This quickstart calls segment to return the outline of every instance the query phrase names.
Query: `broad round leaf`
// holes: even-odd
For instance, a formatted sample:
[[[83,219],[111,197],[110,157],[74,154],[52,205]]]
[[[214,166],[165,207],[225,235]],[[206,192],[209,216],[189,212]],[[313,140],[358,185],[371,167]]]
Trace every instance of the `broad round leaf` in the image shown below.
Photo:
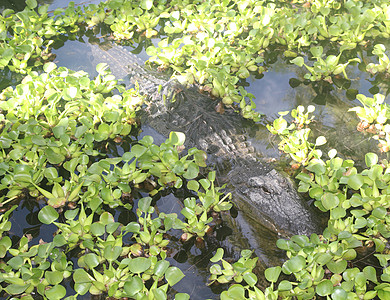
[[[347,266],[347,262],[346,260],[342,260],[337,262],[333,260],[330,260],[326,265],[329,270],[333,273],[338,274],[343,273]]]
[[[145,287],[141,278],[137,276],[133,276],[135,277],[131,277],[124,285],[124,290],[129,297],[133,296],[143,289]]]
[[[294,273],[297,272],[298,272],[304,268],[306,264],[306,262],[305,258],[300,255],[297,255],[289,260],[288,262],[287,260],[287,266],[290,271]]]
[[[190,298],[190,296],[186,293],[177,293],[175,296],[175,300],[189,300]]]
[[[64,287],[60,285],[57,285],[45,291],[45,294],[46,296],[49,300],[54,299],[61,299],[66,296],[66,291],[65,287]]]
[[[46,206],[45,206],[39,211],[38,216],[39,221],[45,224],[50,224],[54,222],[59,216],[58,212],[52,207],[48,205]]]
[[[164,260],[157,262],[154,270],[154,274],[158,276],[158,277],[162,277],[168,268],[170,264],[168,261]]]
[[[132,273],[140,274],[141,273],[149,269],[151,265],[151,261],[149,258],[141,257],[136,257],[138,258],[131,259],[129,262],[129,268]]]
[[[316,140],[315,145],[318,146],[324,145],[327,141],[325,137],[323,136],[319,136]]]
[[[148,211],[151,203],[152,199],[151,197],[143,197],[145,198],[141,198],[138,203],[138,207],[141,211],[146,212]]]
[[[367,153],[365,156],[365,162],[368,168],[369,167],[370,167],[376,164],[377,164],[378,160],[378,158],[377,154],[373,153]]]
[[[35,9],[37,6],[37,1],[35,0],[26,0],[26,5],[27,3],[28,8],[33,9]]]
[[[177,146],[185,144],[184,143],[186,138],[184,133],[180,132],[171,132],[169,136],[169,138],[173,144],[173,145]]]
[[[107,260],[111,262],[117,259],[122,252],[123,248],[119,246],[117,246],[107,245],[104,249],[104,256]]]
[[[331,295],[332,299],[335,300],[347,300],[348,296],[348,293],[343,289],[339,287],[335,287],[333,293]]]
[[[292,289],[292,285],[289,281],[285,280],[283,280],[279,283],[278,288],[278,290],[283,291],[287,291]]]
[[[15,284],[9,284],[5,289],[6,292],[11,295],[15,295],[23,293],[30,285],[31,284],[25,284],[21,285]]]
[[[326,193],[323,194],[321,198],[321,202],[323,205],[325,209],[329,210],[338,206],[339,202],[339,199],[335,194],[326,192]]]
[[[84,258],[84,261],[86,264],[90,269],[94,268],[99,265],[99,260],[98,256],[94,253],[87,253]]]
[[[165,277],[168,282],[169,285],[172,286],[179,282],[184,276],[183,272],[179,269],[176,267],[172,267],[168,268],[165,274]]]
[[[278,279],[282,269],[280,268],[282,267],[279,266],[275,267],[267,268],[265,271],[265,276],[268,281],[272,282],[276,282]]]
[[[75,282],[76,283],[80,284],[89,283],[93,282],[95,279],[91,276],[83,269],[76,269],[73,274],[73,279]]]
[[[245,296],[245,290],[243,286],[241,285],[236,284],[232,286],[231,286],[228,291],[228,295],[233,299],[245,299],[244,294]]]
[[[325,296],[330,295],[333,291],[333,283],[329,280],[324,280],[317,285],[316,289],[316,293],[321,296]]]
[[[63,273],[59,271],[46,271],[45,273],[45,277],[49,283],[49,284],[54,285],[56,285],[62,282],[63,278]]]
[[[251,272],[247,272],[249,273],[245,273],[243,276],[244,279],[247,284],[252,287],[256,285],[257,281],[257,279],[256,275]]]
[[[166,295],[165,291],[164,291],[160,288],[155,288],[157,289],[153,289],[152,291],[154,298],[152,299],[159,300],[165,300],[167,299],[167,295]]]

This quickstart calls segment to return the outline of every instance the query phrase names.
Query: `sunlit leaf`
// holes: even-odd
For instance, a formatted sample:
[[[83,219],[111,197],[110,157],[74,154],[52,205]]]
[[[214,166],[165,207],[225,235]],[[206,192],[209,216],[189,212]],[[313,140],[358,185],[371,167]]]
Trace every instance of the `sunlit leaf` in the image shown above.
[[[50,224],[54,222],[59,216],[58,212],[52,207],[48,205],[46,205],[39,211],[38,216],[39,221],[45,224]]]

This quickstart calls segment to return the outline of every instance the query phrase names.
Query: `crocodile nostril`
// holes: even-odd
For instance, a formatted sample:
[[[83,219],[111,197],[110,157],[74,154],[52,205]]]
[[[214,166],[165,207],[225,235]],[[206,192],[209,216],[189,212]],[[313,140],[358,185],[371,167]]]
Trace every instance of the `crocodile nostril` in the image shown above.
[[[220,148],[216,145],[209,145],[209,147],[207,149],[207,153],[209,154],[213,154],[218,152]]]

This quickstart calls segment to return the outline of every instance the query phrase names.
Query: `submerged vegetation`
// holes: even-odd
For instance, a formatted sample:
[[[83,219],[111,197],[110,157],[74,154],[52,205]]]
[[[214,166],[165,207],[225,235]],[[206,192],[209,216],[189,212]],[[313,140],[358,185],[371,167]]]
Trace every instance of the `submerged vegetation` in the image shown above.
[[[312,85],[315,91],[347,86],[346,96],[358,99],[364,106],[351,108],[360,120],[357,130],[374,135],[381,153],[388,153],[390,145],[390,111],[383,95],[377,93],[371,98],[348,89],[351,78],[348,74],[354,66],[373,77],[373,84],[382,88],[382,93],[388,93],[389,61],[385,44],[390,35],[390,4],[386,1],[233,1],[136,1],[112,0],[84,7],[70,3],[68,7],[49,12],[47,5],[37,6],[36,0],[26,0],[27,8],[19,13],[5,8],[0,17],[0,69],[23,74],[23,81],[3,90],[0,95],[0,201],[4,212],[0,217],[0,296],[34,300],[36,295],[49,299],[74,299],[87,293],[115,298],[156,299],[189,299],[189,295],[171,288],[183,278],[183,271],[170,264],[170,246],[175,240],[172,232],[178,231],[182,243],[192,239],[200,247],[219,224],[221,212],[230,210],[234,202],[216,185],[216,172],[200,172],[206,165],[206,153],[193,147],[182,154],[185,135],[174,131],[166,141],[158,146],[149,135],[137,141],[137,112],[143,109],[148,99],[134,88],[126,90],[102,63],[97,67],[98,77],[92,78],[83,71],[76,72],[53,64],[51,49],[60,37],[74,38],[78,31],[100,28],[119,43],[138,43],[144,46],[150,58],[148,63],[168,72],[183,85],[196,85],[226,106],[255,121],[260,120],[252,95],[245,90],[246,78],[262,76],[277,55],[288,65],[297,65],[306,73],[301,80],[290,81],[292,85]],[[288,259],[283,265],[270,267],[263,273],[269,285],[261,287],[254,270],[257,261],[247,249],[236,263],[223,258],[224,251],[219,248],[211,259],[209,284],[235,282],[221,293],[221,299],[310,299],[323,297],[327,299],[390,299],[390,276],[388,240],[390,236],[389,195],[390,168],[387,160],[380,160],[377,154],[367,153],[365,157],[366,168],[355,167],[355,162],[330,149],[324,159],[320,147],[326,145],[326,137],[320,136],[312,141],[313,106],[299,107],[291,112],[293,123],[285,119],[288,112],[283,112],[267,128],[282,139],[278,148],[291,157],[300,191],[312,199],[319,210],[329,214],[328,226],[323,233],[278,240],[277,247],[286,251]],[[27,234],[17,241],[12,239],[11,217],[22,199],[40,205],[38,219],[45,226],[55,228],[53,240],[32,244]],[[180,214],[158,212],[153,202],[164,193],[185,190],[186,196]],[[134,217],[121,222],[115,215],[115,210],[130,215],[136,206]],[[160,38],[156,46],[150,42],[153,37]],[[116,153],[117,145],[122,146],[123,154]],[[374,261],[366,265],[362,263],[367,257]]]

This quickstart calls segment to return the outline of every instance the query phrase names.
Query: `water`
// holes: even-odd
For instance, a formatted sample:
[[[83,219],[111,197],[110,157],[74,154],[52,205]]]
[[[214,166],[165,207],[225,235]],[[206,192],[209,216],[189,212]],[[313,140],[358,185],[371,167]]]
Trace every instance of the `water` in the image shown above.
[[[363,159],[362,155],[371,150],[376,150],[371,142],[356,132],[355,127],[358,122],[353,113],[347,113],[348,109],[358,104],[356,100],[352,101],[347,98],[345,89],[338,88],[333,85],[330,90],[319,88],[313,84],[301,84],[294,88],[290,85],[292,77],[302,81],[305,71],[280,59],[270,66],[268,70],[261,79],[249,78],[247,90],[255,95],[256,110],[264,114],[263,120],[258,124],[252,124],[247,129],[253,146],[266,157],[280,158],[277,148],[277,141],[271,137],[265,127],[267,123],[278,117],[278,112],[290,110],[302,105],[316,104],[316,113],[317,121],[315,130],[318,135],[325,135],[329,141],[329,148],[336,147],[344,156],[359,160]],[[275,232],[270,231],[247,218],[239,212],[237,218],[232,218],[228,215],[224,215],[225,227],[219,230],[218,234],[227,236],[204,250],[192,246],[188,250],[179,243],[173,243],[176,252],[169,259],[172,264],[177,266],[187,275],[181,282],[173,287],[176,291],[189,293],[192,299],[215,299],[220,291],[206,285],[208,276],[209,259],[217,247],[223,246],[235,259],[241,249],[249,248],[254,250],[259,259],[258,271],[260,275],[266,267],[280,263],[284,256],[283,252],[278,250],[275,245],[276,241],[279,237]],[[74,70],[83,70],[95,76],[96,57],[92,57],[88,38],[82,36],[77,40],[67,40],[63,45],[57,42],[58,46],[53,51],[56,55],[55,63],[59,66],[64,66]],[[42,237],[46,242],[51,239],[54,228],[50,226],[40,226],[37,217],[39,206],[24,200],[20,206],[13,214],[11,221],[13,221],[12,234],[16,237],[26,234],[31,234],[32,239],[31,244],[36,244]],[[373,85],[365,74],[360,72],[356,66],[348,69],[351,80],[349,89],[355,89],[369,97]],[[182,207],[182,199],[173,195],[167,195],[158,200],[158,209],[167,213],[180,211]],[[14,84],[19,80],[18,76],[3,72],[1,89],[8,84]],[[165,138],[149,127],[143,127],[141,135],[153,135],[157,144],[161,143]],[[21,3],[13,1],[1,3],[0,8],[9,8],[20,9]],[[65,7],[69,1],[65,0],[54,0],[50,5],[50,10],[60,7]],[[100,1],[89,1],[77,0],[76,5],[95,3]],[[143,49],[138,56],[145,61],[148,57]],[[137,46],[126,48],[132,52]],[[116,149],[119,155],[124,152],[120,149]],[[89,295],[82,298],[89,299]]]

